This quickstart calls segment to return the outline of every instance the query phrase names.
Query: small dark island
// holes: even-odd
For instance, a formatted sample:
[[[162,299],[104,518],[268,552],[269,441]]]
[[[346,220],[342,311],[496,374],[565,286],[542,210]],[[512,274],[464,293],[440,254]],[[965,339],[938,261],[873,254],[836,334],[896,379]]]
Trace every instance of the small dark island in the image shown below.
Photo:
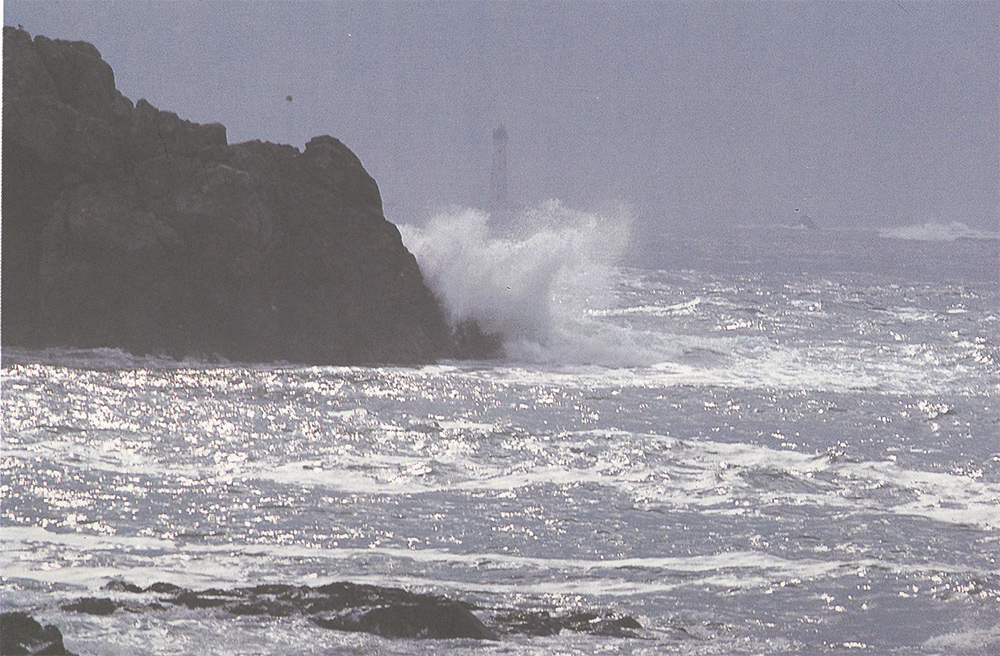
[[[4,346],[118,348],[134,353],[258,362],[284,361],[311,364],[412,364],[454,355],[490,356],[463,337],[458,349],[441,310],[395,226],[384,218],[378,185],[347,146],[329,136],[314,137],[302,152],[291,146],[257,142],[228,145],[225,126],[192,124],[141,99],[134,105],[116,89],[113,71],[92,44],[35,38],[19,28],[4,27],[2,342]]]

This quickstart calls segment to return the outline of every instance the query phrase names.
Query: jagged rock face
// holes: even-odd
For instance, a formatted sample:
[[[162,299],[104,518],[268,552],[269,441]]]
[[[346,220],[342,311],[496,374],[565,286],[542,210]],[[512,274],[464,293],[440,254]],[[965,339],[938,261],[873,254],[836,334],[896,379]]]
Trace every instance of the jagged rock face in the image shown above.
[[[4,612],[0,617],[0,654],[7,656],[26,654],[41,654],[57,656],[75,656],[65,648],[63,642],[63,636],[57,627],[50,625],[44,627],[28,614],[17,612]]]
[[[135,106],[115,89],[113,71],[92,45],[49,40],[4,27],[3,178],[3,344],[33,346],[119,347],[137,353],[226,357],[246,361],[287,361],[318,364],[424,362],[444,354],[449,337],[441,309],[425,285],[414,257],[404,248],[398,230],[383,217],[378,187],[349,148],[330,136],[314,137],[301,153],[293,147],[257,142],[228,146],[224,126],[191,124],[140,99]]]

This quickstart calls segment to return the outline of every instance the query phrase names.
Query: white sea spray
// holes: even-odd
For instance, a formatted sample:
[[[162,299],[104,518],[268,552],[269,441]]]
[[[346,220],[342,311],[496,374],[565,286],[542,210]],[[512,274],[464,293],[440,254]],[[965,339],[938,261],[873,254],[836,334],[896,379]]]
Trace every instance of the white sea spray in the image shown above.
[[[554,200],[528,210],[498,217],[476,209],[455,209],[437,214],[424,228],[401,227],[406,246],[414,252],[432,290],[440,297],[452,325],[473,318],[488,333],[503,335],[507,357],[521,361],[641,365],[655,359],[643,337],[587,317],[587,310],[607,308],[614,300],[615,267],[629,242],[632,219],[626,208],[597,212],[578,212]]]

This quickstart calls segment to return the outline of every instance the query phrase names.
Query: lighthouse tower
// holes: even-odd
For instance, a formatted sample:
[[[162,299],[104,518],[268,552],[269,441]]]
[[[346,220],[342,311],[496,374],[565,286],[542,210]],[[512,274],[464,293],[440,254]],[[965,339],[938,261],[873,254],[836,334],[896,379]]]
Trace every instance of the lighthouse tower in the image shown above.
[[[490,178],[489,210],[494,211],[503,211],[508,209],[507,149],[507,141],[508,135],[502,122],[493,132],[493,155]]]

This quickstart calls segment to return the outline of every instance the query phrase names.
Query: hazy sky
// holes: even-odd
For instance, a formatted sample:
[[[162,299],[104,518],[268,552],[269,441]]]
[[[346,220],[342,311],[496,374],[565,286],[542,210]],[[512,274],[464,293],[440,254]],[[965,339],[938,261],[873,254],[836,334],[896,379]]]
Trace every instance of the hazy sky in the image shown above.
[[[822,226],[907,224],[954,220],[992,230],[1000,228],[1000,8],[999,2],[605,2],[568,3],[508,2],[61,2],[6,0],[4,24],[21,24],[32,34],[93,42],[115,70],[118,88],[133,101],[142,98],[193,121],[225,123],[231,144],[255,138],[301,146],[313,135],[334,134],[354,150],[379,183],[390,220],[402,221],[441,204],[484,205],[488,194],[492,128],[502,120],[507,126],[511,194],[526,205],[555,197],[582,209],[626,201],[649,221],[687,225],[777,222],[801,207]]]

